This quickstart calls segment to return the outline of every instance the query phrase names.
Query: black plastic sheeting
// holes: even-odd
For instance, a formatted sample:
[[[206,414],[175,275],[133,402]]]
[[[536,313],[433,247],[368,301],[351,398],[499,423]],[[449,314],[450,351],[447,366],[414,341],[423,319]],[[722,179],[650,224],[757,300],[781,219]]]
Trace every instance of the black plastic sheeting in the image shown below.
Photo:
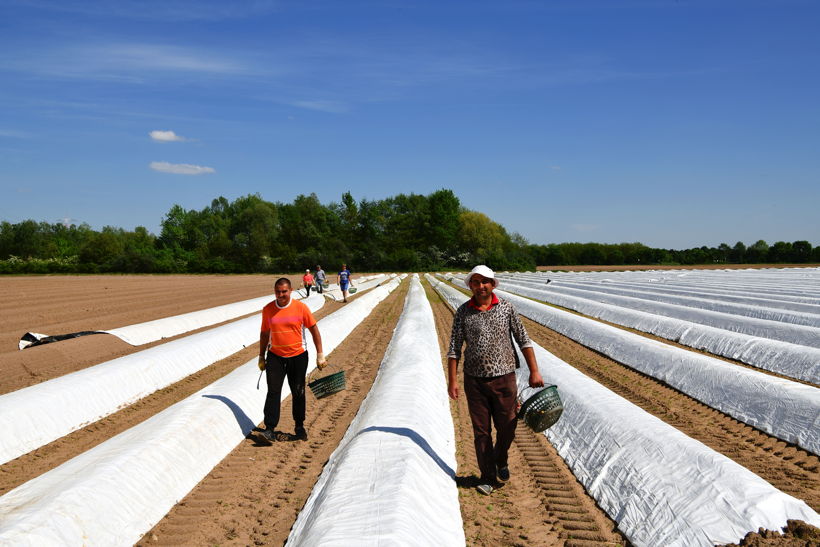
[[[18,345],[20,350],[35,346],[41,345],[64,340],[88,335],[99,334],[108,334],[104,331],[82,331],[73,333],[57,335],[45,335],[28,332],[21,337]]]

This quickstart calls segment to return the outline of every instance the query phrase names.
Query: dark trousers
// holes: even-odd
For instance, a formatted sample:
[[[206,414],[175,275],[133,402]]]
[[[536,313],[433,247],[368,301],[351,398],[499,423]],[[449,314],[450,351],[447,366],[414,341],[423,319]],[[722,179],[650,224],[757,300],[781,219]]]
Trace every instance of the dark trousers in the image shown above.
[[[320,294],[324,293],[323,292],[323,281],[319,280],[316,284],[316,291]]]
[[[508,451],[514,439],[517,424],[516,415],[517,387],[514,372],[502,376],[486,378],[464,375],[464,391],[467,398],[469,410],[473,427],[475,450],[482,481],[491,484],[496,480],[496,465],[500,468],[508,465]],[[491,422],[496,426],[496,442],[493,446]]]
[[[296,428],[303,427],[306,413],[305,380],[308,361],[308,351],[293,357],[281,357],[269,351],[266,356],[266,366],[265,370],[268,389],[264,407],[264,419],[267,429],[276,429],[280,416],[281,391],[285,377],[287,377],[292,399],[292,413]]]
[[[311,285],[307,284],[306,286],[305,284],[306,293],[306,297],[309,297],[311,288]]]

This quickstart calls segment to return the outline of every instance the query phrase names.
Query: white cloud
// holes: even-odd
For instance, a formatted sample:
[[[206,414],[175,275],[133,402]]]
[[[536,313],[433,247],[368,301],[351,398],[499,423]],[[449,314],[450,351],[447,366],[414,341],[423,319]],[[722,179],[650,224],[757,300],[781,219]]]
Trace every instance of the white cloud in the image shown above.
[[[301,108],[332,113],[346,113],[350,108],[345,104],[338,101],[316,100],[302,100],[300,101],[294,101],[291,105]]]
[[[215,168],[188,164],[173,164],[166,162],[150,162],[150,168],[156,171],[173,174],[192,175],[210,174],[215,172]]]
[[[160,130],[152,130],[149,134],[152,139],[156,141],[163,142],[183,142],[187,140],[186,138],[176,134],[171,130],[166,131]]]

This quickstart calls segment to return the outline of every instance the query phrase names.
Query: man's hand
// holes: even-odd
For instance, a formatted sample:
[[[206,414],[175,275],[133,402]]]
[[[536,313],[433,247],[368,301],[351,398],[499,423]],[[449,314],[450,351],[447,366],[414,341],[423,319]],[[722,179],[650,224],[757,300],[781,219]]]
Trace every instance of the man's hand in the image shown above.
[[[316,358],[317,367],[320,371],[324,369],[327,365],[327,361],[323,353],[317,353],[317,360]]]
[[[266,366],[266,364],[264,356],[259,356],[258,361],[258,367],[260,371],[264,371]]]
[[[539,387],[544,387],[544,381],[538,370],[530,372],[529,382],[529,386],[534,388]]]
[[[454,400],[458,399],[459,395],[459,388],[457,383],[450,383],[448,386],[448,394],[450,398]]]

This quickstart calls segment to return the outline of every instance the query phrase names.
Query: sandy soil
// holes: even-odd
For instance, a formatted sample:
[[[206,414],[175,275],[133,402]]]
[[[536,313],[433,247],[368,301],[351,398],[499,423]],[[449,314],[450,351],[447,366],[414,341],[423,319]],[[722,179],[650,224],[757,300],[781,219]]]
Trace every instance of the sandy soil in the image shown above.
[[[402,284],[328,358],[346,370],[347,390],[319,401],[308,395],[308,441],[291,441],[268,444],[252,433],[142,539],[141,545],[281,545],[327,460],[344,433],[372,383],[403,306],[407,284]],[[0,394],[137,350],[110,336],[98,335],[17,351],[17,341],[23,332],[33,330],[50,334],[119,326],[270,294],[273,276],[43,276],[0,278]],[[613,523],[588,496],[546,440],[521,426],[511,453],[512,480],[487,498],[474,490],[477,473],[465,400],[450,403],[457,434],[458,482],[466,536],[470,545],[626,545]],[[744,465],[782,490],[820,509],[820,468],[817,457],[761,433],[532,322],[526,323],[532,337],[540,344],[600,382],[693,437]],[[256,348],[250,347],[109,417],[0,467],[1,494],[153,415],[221,377],[254,356]],[[807,545],[805,538],[820,531],[794,524],[782,535],[776,532],[753,533],[741,545]],[[453,313],[425,283],[434,313],[442,352],[447,345]],[[279,430],[292,433],[288,398]],[[323,317],[343,304],[328,302],[316,316]]]

